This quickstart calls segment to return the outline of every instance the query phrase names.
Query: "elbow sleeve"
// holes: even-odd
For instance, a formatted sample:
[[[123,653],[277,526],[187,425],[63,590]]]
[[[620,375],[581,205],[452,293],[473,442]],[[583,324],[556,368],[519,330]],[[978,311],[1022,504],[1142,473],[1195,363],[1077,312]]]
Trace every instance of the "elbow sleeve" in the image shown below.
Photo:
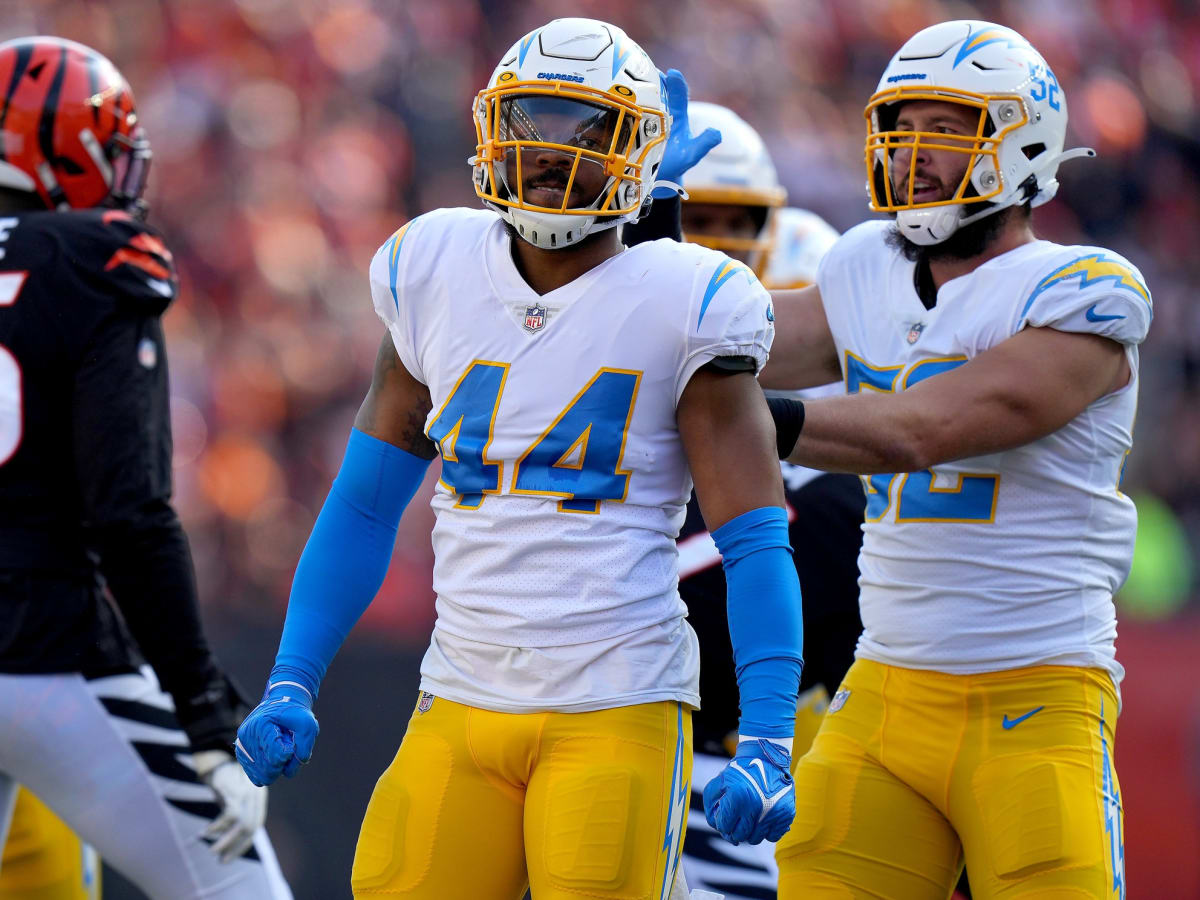
[[[327,667],[348,633],[374,598],[386,576],[401,515],[422,481],[429,462],[354,428],[341,467],[305,547],[295,573],[276,666],[286,670],[309,689],[314,698]]]
[[[802,667],[803,629],[800,588],[789,545],[786,512],[780,507],[763,507],[740,515],[712,533],[721,554],[726,575],[728,620],[739,690],[741,713],[739,732],[744,735],[786,738],[793,736],[795,707]]]

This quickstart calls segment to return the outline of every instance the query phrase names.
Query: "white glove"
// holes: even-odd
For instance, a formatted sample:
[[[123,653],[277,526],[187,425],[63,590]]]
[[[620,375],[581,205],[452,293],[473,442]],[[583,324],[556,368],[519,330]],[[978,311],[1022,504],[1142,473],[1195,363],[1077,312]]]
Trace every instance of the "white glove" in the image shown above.
[[[205,837],[215,840],[211,848],[222,863],[228,863],[244,854],[252,845],[254,834],[265,822],[267,806],[267,789],[252,784],[239,763],[227,752],[220,750],[209,750],[192,754],[198,776],[216,793],[222,813],[206,828]]]

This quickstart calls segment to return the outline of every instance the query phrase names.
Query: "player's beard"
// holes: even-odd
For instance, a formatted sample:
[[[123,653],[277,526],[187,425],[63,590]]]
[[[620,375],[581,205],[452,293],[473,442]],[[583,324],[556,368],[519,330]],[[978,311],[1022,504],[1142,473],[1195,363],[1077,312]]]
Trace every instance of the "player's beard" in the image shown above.
[[[946,240],[934,245],[921,245],[907,239],[894,224],[888,231],[885,238],[887,245],[901,253],[907,261],[918,263],[926,263],[934,261],[971,259],[983,253],[1000,232],[1011,216],[1017,215],[1028,216],[1029,209],[1027,204],[1003,209],[959,228]]]

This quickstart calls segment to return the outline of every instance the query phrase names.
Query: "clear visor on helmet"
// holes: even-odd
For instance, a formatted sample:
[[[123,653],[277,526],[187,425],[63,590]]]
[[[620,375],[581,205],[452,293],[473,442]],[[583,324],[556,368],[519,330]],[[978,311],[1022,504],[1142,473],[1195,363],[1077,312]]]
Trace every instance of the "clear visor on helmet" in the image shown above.
[[[1005,190],[998,154],[1004,135],[1028,121],[1020,96],[993,96],[942,88],[899,88],[879,92],[870,99],[864,114],[867,121],[866,160],[871,210],[885,212],[988,201]],[[897,124],[904,104],[919,101],[953,104],[966,110],[968,114],[957,119],[971,123],[966,127],[917,130]],[[935,154],[947,164],[926,168]],[[953,172],[954,176],[946,180],[940,176]],[[998,119],[1003,127],[994,127]]]
[[[475,155],[469,162],[475,169],[475,193],[490,205],[534,212],[583,216],[626,216],[640,208],[650,184],[643,182],[650,173],[643,171],[650,150],[667,138],[667,120],[664,110],[638,106],[634,92],[620,83],[608,90],[559,82],[517,80],[512,72],[502,72],[495,85],[478,93],[473,107],[478,141]]]
[[[616,156],[627,156],[632,139],[634,119],[625,110],[562,97],[533,95],[508,97],[500,100],[496,133],[501,156],[497,174],[510,195],[524,208],[557,212],[573,209],[595,210],[602,206],[611,187],[609,161]]]

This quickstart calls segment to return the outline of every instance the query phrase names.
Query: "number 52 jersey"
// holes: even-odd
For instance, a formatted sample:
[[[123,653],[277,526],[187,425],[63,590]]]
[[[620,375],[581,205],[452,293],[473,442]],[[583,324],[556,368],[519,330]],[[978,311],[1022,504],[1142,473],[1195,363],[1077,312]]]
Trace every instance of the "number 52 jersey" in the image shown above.
[[[693,372],[715,357],[743,357],[762,368],[774,333],[770,298],[747,268],[703,247],[666,241],[649,242],[619,253],[561,288],[538,296],[518,273],[503,222],[491,211],[444,209],[423,215],[399,230],[377,253],[370,268],[373,300],[405,368],[429,389],[432,405],[424,430],[439,445],[443,467],[433,500],[437,624],[423,668],[423,688],[465,703],[516,712],[549,709],[583,710],[672,698],[697,706],[694,635],[682,620],[687,610],[678,595],[676,542],[692,483],[676,422],[676,404]],[[649,658],[676,659],[667,672],[658,670]]]
[[[964,674],[1045,664],[1106,668],[1118,685],[1124,671],[1114,657],[1115,615],[1112,597],[1129,572],[1137,517],[1133,502],[1118,490],[1122,467],[1131,446],[1138,385],[1138,345],[1146,335],[1152,315],[1151,297],[1138,270],[1120,256],[1100,248],[1035,241],[1016,248],[941,286],[935,307],[926,310],[913,287],[914,264],[884,242],[889,222],[870,221],[851,230],[826,254],[817,277],[824,307],[840,355],[848,391],[901,391],[964,363],[1029,326],[1100,335],[1124,346],[1131,373],[1128,385],[1097,400],[1066,425],[1046,437],[1014,449],[934,466],[931,470],[866,477],[867,502],[860,565],[860,604],[865,629],[857,654],[886,664]]]

